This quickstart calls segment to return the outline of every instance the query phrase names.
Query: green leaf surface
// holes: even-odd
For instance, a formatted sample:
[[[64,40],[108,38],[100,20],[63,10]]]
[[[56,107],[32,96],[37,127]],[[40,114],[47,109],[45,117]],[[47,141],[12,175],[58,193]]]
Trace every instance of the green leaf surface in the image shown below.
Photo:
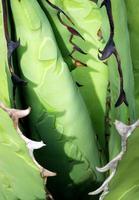
[[[131,52],[133,67],[134,74],[135,86],[135,92],[136,108],[137,117],[139,117],[139,89],[138,85],[139,75],[139,59],[138,55],[139,49],[139,42],[138,38],[139,30],[139,23],[138,19],[137,14],[139,10],[139,1],[135,0],[134,0],[134,4],[133,2],[129,0],[125,0],[125,2],[127,10],[128,25],[130,38]]]
[[[100,40],[99,42],[98,32],[101,26],[101,18],[100,11],[96,4],[90,1],[81,0],[81,1],[76,0],[66,1],[68,0],[60,1],[53,1],[51,2],[60,7],[72,20],[74,22],[75,26],[67,22],[67,21],[63,15],[61,15],[63,20],[70,26],[73,27],[84,37],[85,41],[84,41],[76,36],[74,36],[73,40],[75,44],[79,46],[83,51],[87,53],[87,55],[84,55],[76,51],[73,56],[78,60],[88,65],[87,67],[81,66],[75,68],[75,64],[71,60],[72,66],[70,64],[69,59],[69,52],[71,52],[73,47],[70,43],[69,40],[71,34],[69,32],[59,21],[57,17],[57,11],[50,7],[45,0],[40,0],[41,4],[47,13],[51,23],[53,29],[56,36],[57,42],[61,51],[65,61],[70,65],[70,69],[72,68],[72,74],[75,81],[81,85],[83,85],[79,89],[88,109],[95,132],[98,138],[99,147],[103,153],[106,151],[105,130],[105,126],[104,122],[105,120],[106,104],[106,100],[108,81],[108,69],[106,65],[99,61],[98,56],[98,50],[102,44]],[[104,163],[105,157],[103,154],[102,159]]]
[[[111,124],[110,136],[109,149],[110,158],[114,157],[119,151],[120,147],[120,139],[116,132],[113,122],[115,121],[115,119],[122,121],[126,123],[135,121],[136,117],[135,102],[133,96],[134,98],[134,85],[133,68],[131,59],[130,44],[129,37],[129,33],[127,25],[127,19],[125,6],[124,1],[118,0],[114,0],[112,1],[111,2],[112,6],[112,10],[114,22],[115,30],[115,35],[114,39],[117,50],[120,56],[124,80],[124,88],[129,106],[127,108],[123,103],[120,107],[116,108],[114,106],[118,98],[119,94],[119,77],[117,69],[117,64],[115,59],[113,55],[108,59],[109,75],[110,79],[111,99],[110,124]],[[108,19],[105,7],[101,8],[103,24],[102,22],[102,25],[103,35],[106,43],[107,41],[110,33]]]
[[[6,112],[0,108],[0,200],[13,200],[17,199],[26,200],[34,200],[38,199],[43,200],[46,198],[43,181],[40,176],[39,170],[34,164],[32,160],[29,155],[28,149],[26,148],[25,144],[20,137],[13,126],[13,122]],[[0,0],[0,62],[1,60],[0,67],[0,102],[4,103],[8,107],[11,105],[10,100],[12,100],[12,85],[9,71],[7,63],[7,47],[5,37],[4,38],[3,19],[2,4]]]
[[[65,199],[79,198],[84,198],[84,192],[87,196],[88,185],[90,188],[103,179],[103,178],[100,174],[96,172],[95,166],[100,164],[100,160],[95,137],[88,111],[82,98],[80,92],[75,83],[68,68],[60,54],[51,27],[47,18],[37,2],[33,0],[26,0],[18,2],[13,0],[11,0],[11,6],[15,24],[17,40],[19,37],[22,45],[18,50],[18,57],[21,69],[21,74],[28,82],[28,86],[23,90],[26,104],[32,106],[32,112],[29,121],[32,137],[39,140],[42,139],[48,146],[39,151],[36,151],[36,157],[42,165],[47,166],[48,169],[57,172],[57,176],[48,181],[48,189],[56,196]],[[36,21],[36,16],[39,21],[40,26],[33,25],[33,20]],[[28,16],[32,19],[27,20]]]
[[[108,200],[114,200],[112,199],[121,200],[128,200],[132,199],[136,200],[138,199],[139,191],[139,177],[137,174],[139,166],[139,152],[138,148],[139,132],[139,128],[137,128],[128,139],[127,151],[120,162],[119,163],[116,174],[115,175],[110,184],[109,189],[110,192],[109,193],[106,197],[105,199]]]

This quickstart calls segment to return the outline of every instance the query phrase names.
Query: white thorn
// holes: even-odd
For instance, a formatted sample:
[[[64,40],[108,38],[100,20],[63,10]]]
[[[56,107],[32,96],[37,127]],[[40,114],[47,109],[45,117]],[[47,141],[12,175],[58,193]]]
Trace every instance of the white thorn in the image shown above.
[[[52,172],[44,168],[43,168],[41,173],[42,175],[42,177],[51,177],[56,176],[56,173],[54,172]]]
[[[106,189],[104,188],[107,188],[109,183],[115,174],[116,170],[115,168],[111,173],[110,175],[98,189],[94,191],[89,193],[89,195],[96,195],[100,193]]]
[[[27,144],[28,149],[32,150],[32,151],[36,149],[39,149],[45,146],[46,146],[43,142],[43,141],[38,142],[30,140],[29,140]]]
[[[24,110],[17,109],[11,108],[7,108],[1,101],[0,103],[0,108],[1,108],[6,112],[8,113],[10,117],[13,121],[14,125],[14,126],[17,130],[18,124],[18,122],[20,118],[23,118],[30,114],[31,108],[30,107]]]
[[[50,171],[42,167],[35,159],[34,154],[33,156],[33,152],[35,149],[39,149],[45,146],[47,146],[42,142],[44,141],[34,141],[30,139],[23,135],[19,128],[18,123],[20,118],[26,117],[29,113],[30,113],[31,109],[30,107],[24,110],[22,110],[11,108],[7,108],[1,101],[0,103],[0,108],[4,110],[4,111],[8,113],[9,116],[13,121],[14,126],[20,136],[24,141],[25,142],[27,147],[29,151],[30,157],[31,157],[33,161],[39,169],[42,177],[46,182],[47,177],[51,176],[55,176],[57,174],[55,173]]]
[[[124,137],[128,138],[135,129],[135,128],[139,126],[139,120],[137,120],[134,124],[130,125],[130,126],[123,123],[117,120],[116,119],[115,123],[114,123],[117,130],[119,134],[123,137]]]
[[[101,172],[105,172],[109,170],[111,171],[111,173],[110,175],[98,189],[94,191],[89,193],[89,195],[94,195],[98,194],[102,192],[101,196],[100,196],[99,200],[103,200],[106,195],[107,195],[109,191],[108,189],[108,185],[111,180],[114,176],[115,175],[118,163],[122,158],[126,150],[128,136],[129,137],[138,126],[139,128],[139,120],[138,120],[133,124],[129,126],[117,120],[116,120],[114,124],[118,132],[121,137],[121,152],[113,159],[107,164],[103,167],[99,168],[100,167],[96,167],[97,171]]]
[[[106,187],[103,193],[102,193],[99,199],[99,200],[103,200],[108,193],[109,193],[109,189],[107,188]]]
[[[97,171],[101,172],[105,172],[112,169],[116,168],[119,160],[121,160],[123,153],[124,152],[120,152],[117,156],[103,167],[99,168],[100,167],[96,167]]]

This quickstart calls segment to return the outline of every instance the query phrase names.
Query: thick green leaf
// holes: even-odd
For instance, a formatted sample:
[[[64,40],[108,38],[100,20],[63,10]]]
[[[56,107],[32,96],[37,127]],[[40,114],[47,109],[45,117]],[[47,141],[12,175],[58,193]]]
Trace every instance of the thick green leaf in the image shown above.
[[[75,81],[81,85],[79,89],[83,97],[89,112],[95,132],[98,137],[99,144],[104,153],[106,149],[105,134],[105,124],[106,102],[106,98],[108,82],[108,71],[107,66],[98,60],[98,50],[102,44],[101,43],[97,34],[101,26],[101,18],[99,9],[96,4],[90,1],[82,0],[81,1],[75,0],[68,1],[68,0],[61,1],[55,1],[51,2],[60,7],[71,19],[74,22],[75,26],[70,23],[68,23],[64,16],[62,18],[68,25],[74,28],[84,37],[85,41],[78,37],[74,35],[73,42],[80,47],[83,51],[87,53],[87,55],[84,55],[79,52],[75,52],[73,55],[76,59],[86,64],[87,67],[82,66],[76,67],[74,62],[70,68],[72,68],[72,74]],[[56,36],[57,42],[65,60],[68,64],[72,63],[72,58],[69,62],[69,53],[72,51],[73,45],[70,44],[69,40],[71,33],[67,30],[65,26],[62,25],[58,19],[57,15],[57,11],[50,7],[45,0],[40,0],[41,4],[45,10],[47,15],[49,16],[52,27]],[[102,159],[105,160],[104,156]]]
[[[113,55],[110,59],[108,59],[109,74],[110,78],[111,100],[110,122],[111,126],[110,134],[109,153],[111,158],[116,155],[119,151],[120,147],[120,139],[116,132],[113,122],[115,121],[115,119],[128,123],[129,121],[133,122],[136,118],[134,96],[134,82],[132,65],[130,52],[130,48],[129,35],[127,25],[127,19],[124,1],[118,0],[113,0],[112,2],[111,0],[112,6],[112,10],[114,22],[115,30],[115,35],[114,39],[117,50],[120,56],[123,74],[124,80],[124,88],[129,106],[127,108],[123,103],[120,107],[116,108],[114,106],[118,98],[119,94],[119,77],[117,69],[117,63]],[[105,7],[104,6],[101,10],[102,14],[103,26],[102,25],[103,35],[106,43],[107,41],[110,33],[108,19]]]
[[[34,164],[32,160],[29,155],[28,149],[26,148],[25,144],[20,137],[13,126],[13,122],[10,118],[7,113],[0,108],[0,200],[14,200],[16,199],[27,200],[46,199],[45,194],[43,181],[40,176],[39,170]],[[4,103],[8,108],[11,104],[9,99],[12,98],[12,85],[10,77],[9,70],[7,64],[7,48],[6,41],[4,35],[2,4],[0,0],[0,102]]]
[[[139,68],[139,59],[138,55],[139,51],[139,42],[138,38],[139,30],[139,21],[137,15],[137,14],[139,10],[139,2],[138,0],[134,0],[134,4],[133,2],[129,0],[125,0],[125,2],[127,10],[128,24],[130,37],[131,51],[132,60],[134,73],[135,85],[135,90],[136,108],[137,115],[139,118],[139,89],[138,85],[139,73],[138,74]]]
[[[0,158],[1,156],[0,165],[0,176],[1,194],[0,199],[2,200],[9,199],[11,200],[20,199],[24,200],[29,199],[27,200],[45,199],[45,194],[43,182],[40,176],[39,170],[38,169],[34,164],[32,160],[29,156],[29,154],[28,150],[25,145],[25,144],[20,137],[13,127],[13,123],[6,112],[0,109]]]
[[[21,74],[28,82],[28,84],[24,91],[25,102],[32,107],[32,112],[29,121],[32,137],[36,139],[42,139],[47,145],[47,147],[41,150],[36,152],[36,157],[43,165],[52,170],[58,172],[57,176],[48,181],[48,187],[57,197],[65,199],[84,198],[83,193],[87,194],[88,190],[86,188],[94,186],[98,182],[102,180],[102,176],[96,172],[95,166],[100,164],[100,160],[97,148],[95,136],[87,109],[81,96],[79,90],[74,82],[67,66],[64,62],[57,47],[57,45],[51,28],[47,18],[37,2],[33,0],[27,1],[29,0],[19,1],[11,0],[11,6],[15,24],[17,39],[20,38],[21,46],[18,50],[18,57],[21,69]]]
[[[120,200],[129,200],[133,199],[136,200],[138,199],[139,191],[139,177],[137,174],[139,166],[139,161],[138,163],[139,157],[139,147],[138,143],[139,139],[139,128],[137,128],[132,134],[128,140],[128,142],[127,151],[123,157],[123,158],[119,163],[117,171],[114,178],[112,180],[110,184],[109,191],[110,191],[108,195],[107,195],[105,199],[107,200],[111,200],[115,199]]]

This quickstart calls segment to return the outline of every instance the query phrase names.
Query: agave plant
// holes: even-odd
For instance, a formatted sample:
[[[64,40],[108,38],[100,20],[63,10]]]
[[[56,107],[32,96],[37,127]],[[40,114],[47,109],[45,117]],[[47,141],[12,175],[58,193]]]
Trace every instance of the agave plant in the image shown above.
[[[0,72],[1,70],[0,83],[1,87],[0,94],[0,151],[1,158],[0,165],[0,199],[2,200],[9,199],[13,200],[14,199],[28,199],[32,200],[39,199],[45,199],[46,197],[44,185],[44,182],[42,178],[40,173],[45,176],[47,172],[34,160],[33,153],[33,149],[41,148],[44,144],[41,142],[34,142],[23,135],[18,126],[18,119],[24,117],[30,113],[30,109],[22,110],[18,110],[10,108],[13,97],[12,96],[12,83],[8,66],[7,56],[7,52],[8,52],[4,30],[3,15],[2,2],[0,2],[0,53],[1,67]],[[26,183],[30,183],[29,185]]]
[[[49,169],[56,171],[58,175],[50,181],[51,188],[58,188],[53,193],[56,191],[61,198],[67,198],[69,199],[83,195],[82,191],[91,186],[95,182],[103,181],[103,178],[100,174],[96,172],[95,166],[100,164],[100,158],[97,147],[95,135],[87,109],[76,84],[73,80],[68,68],[62,58],[56,43],[51,27],[47,18],[37,2],[38,1],[28,1],[26,0],[21,2],[11,1],[11,6],[15,24],[17,41],[20,38],[21,45],[18,49],[18,58],[20,62],[21,70],[21,75],[28,83],[24,90],[26,104],[31,106],[32,110],[30,115],[29,122],[31,128],[32,138],[42,140],[48,144],[46,148],[36,152],[37,159],[44,167],[46,164]],[[63,194],[63,187],[66,192]],[[92,152],[94,152],[94,156],[92,158]]]
[[[0,78],[1,88],[0,95],[1,101],[0,105],[2,152],[7,153],[5,158],[1,153],[2,161],[1,170],[3,174],[0,179],[2,199],[10,199],[35,200],[39,199],[72,200],[85,200],[102,199],[111,200],[138,199],[139,190],[138,185],[139,179],[135,172],[138,168],[138,128],[139,124],[138,117],[138,54],[138,21],[135,14],[138,10],[138,2],[132,3],[128,0],[123,1],[117,0],[100,0],[96,1],[84,0],[8,0],[1,2],[1,24],[0,34],[1,50],[0,54],[1,64],[1,74]],[[11,163],[13,159],[19,171],[14,171]],[[47,176],[55,176],[50,178],[46,181]],[[52,195],[48,194],[46,186]],[[28,180],[29,186],[25,185]],[[26,119],[18,120],[23,117]]]
[[[57,40],[57,43],[61,45],[63,40],[67,50],[68,54],[64,55],[65,53],[65,49],[62,49],[62,54],[67,64],[73,63],[70,68],[75,82],[78,83],[79,89],[83,97],[89,112],[94,129],[97,134],[98,140],[98,144],[102,152],[106,152],[105,130],[104,119],[105,121],[106,103],[106,99],[108,83],[108,70],[107,66],[98,59],[98,49],[102,45],[98,38],[97,34],[101,26],[101,18],[99,9],[96,4],[88,1],[80,1],[80,5],[72,4],[75,1],[59,1],[59,6],[64,9],[64,12],[68,14],[76,26],[70,24],[66,26],[71,26],[77,29],[76,32],[81,33],[83,37],[78,37],[67,30],[66,27],[61,24],[57,17],[57,12],[50,12],[54,9],[49,6],[47,2],[42,0],[41,2],[44,7],[46,12],[48,12],[55,26],[56,31],[55,32]],[[97,111],[99,113],[98,117],[94,117],[94,115]],[[81,11],[80,20],[76,21],[79,19],[77,15]],[[65,36],[59,39],[58,35],[63,35]],[[93,105],[92,103],[93,101],[97,102]],[[97,133],[98,127],[99,129],[99,133]],[[69,57],[71,60],[69,63]],[[92,13],[94,13],[92,18]],[[88,19],[85,17],[88,16]],[[102,90],[99,88],[103,88]],[[106,158],[102,158],[103,160]],[[90,91],[90,93],[87,92]]]

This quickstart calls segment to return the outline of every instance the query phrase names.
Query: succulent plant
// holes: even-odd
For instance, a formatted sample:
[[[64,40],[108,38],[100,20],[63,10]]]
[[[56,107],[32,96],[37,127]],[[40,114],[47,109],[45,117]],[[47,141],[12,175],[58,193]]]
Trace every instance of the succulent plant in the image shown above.
[[[0,69],[1,73],[0,80],[0,87],[1,85],[0,95],[0,153],[1,158],[0,165],[0,200],[11,199],[9,200],[18,199],[27,199],[32,200],[41,199],[45,199],[46,197],[44,185],[44,182],[41,176],[41,171],[40,170],[33,161],[29,154],[28,148],[27,147],[25,141],[28,140],[28,145],[34,142],[25,137],[21,132],[18,125],[18,118],[22,118],[29,114],[30,109],[22,110],[18,110],[10,108],[12,99],[12,83],[8,66],[7,53],[7,47],[6,40],[4,32],[3,15],[2,2],[0,2],[0,55],[1,65]],[[37,141],[35,148],[41,147],[44,143],[39,143],[41,145],[38,147],[38,142]],[[31,153],[34,150],[32,145],[32,149]],[[24,139],[23,141],[22,136]]]
[[[91,200],[95,199],[118,200],[138,199],[139,192],[138,163],[138,129],[139,125],[138,92],[138,32],[139,32],[137,15],[139,4],[137,0],[133,3],[129,0],[122,1],[117,0],[19,0],[0,0],[0,50],[1,70],[0,83],[1,87],[0,94],[0,140],[1,144],[0,151],[1,158],[0,165],[0,199],[45,200]]]
[[[96,139],[87,108],[86,107],[75,81],[74,81],[66,64],[63,60],[57,45],[50,25],[48,20],[37,1],[28,1],[26,0],[19,2],[11,0],[11,7],[15,24],[17,41],[20,37],[20,46],[17,50],[21,73],[20,76],[28,82],[27,86],[23,88],[24,96],[24,100],[26,104],[31,106],[32,111],[29,117],[29,125],[31,129],[32,137],[38,140],[42,140],[46,143],[47,141],[47,147],[41,150],[36,152],[36,159],[44,166],[57,172],[57,176],[49,181],[48,188],[56,188],[57,195],[63,198],[71,199],[72,198],[80,198],[77,196],[82,196],[88,187],[92,187],[93,182],[96,184],[103,180],[103,176],[96,172],[95,166],[100,164],[100,158],[97,146]],[[94,152],[94,156],[92,156],[92,152]],[[85,182],[87,186],[83,186]],[[63,188],[65,192],[63,194]]]
[[[62,24],[57,16],[57,10],[55,9],[44,0],[40,0],[40,4],[43,8],[46,14],[48,13],[52,27],[54,27],[54,31],[58,45],[61,50],[63,58],[68,65],[71,72],[74,80],[79,88],[81,94],[85,102],[90,115],[93,126],[98,139],[97,143],[98,145],[101,157],[102,163],[105,163],[106,157],[103,152],[107,152],[105,137],[105,125],[104,123],[105,119],[106,105],[106,101],[108,82],[108,70],[107,66],[98,59],[98,49],[102,44],[97,35],[101,25],[101,18],[99,9],[96,4],[91,2],[82,0],[78,6],[76,4],[70,5],[75,1],[58,1],[60,8],[64,10],[64,12],[68,14],[72,22],[71,22],[65,26]],[[78,33],[82,33],[82,37],[78,37],[77,35],[73,35],[68,29],[67,31],[67,26],[74,28]],[[85,53],[85,54],[80,51],[73,52],[75,45]],[[77,17],[77,13],[83,13],[80,16],[80,21]],[[65,46],[67,48],[61,48],[61,46]],[[94,113],[99,113],[97,117]],[[92,102],[97,102],[93,105]],[[93,11],[95,13],[91,16]],[[63,21],[65,20],[63,15]],[[86,15],[88,17],[86,20]],[[64,37],[59,37],[61,35]],[[99,132],[96,131],[99,129]]]

